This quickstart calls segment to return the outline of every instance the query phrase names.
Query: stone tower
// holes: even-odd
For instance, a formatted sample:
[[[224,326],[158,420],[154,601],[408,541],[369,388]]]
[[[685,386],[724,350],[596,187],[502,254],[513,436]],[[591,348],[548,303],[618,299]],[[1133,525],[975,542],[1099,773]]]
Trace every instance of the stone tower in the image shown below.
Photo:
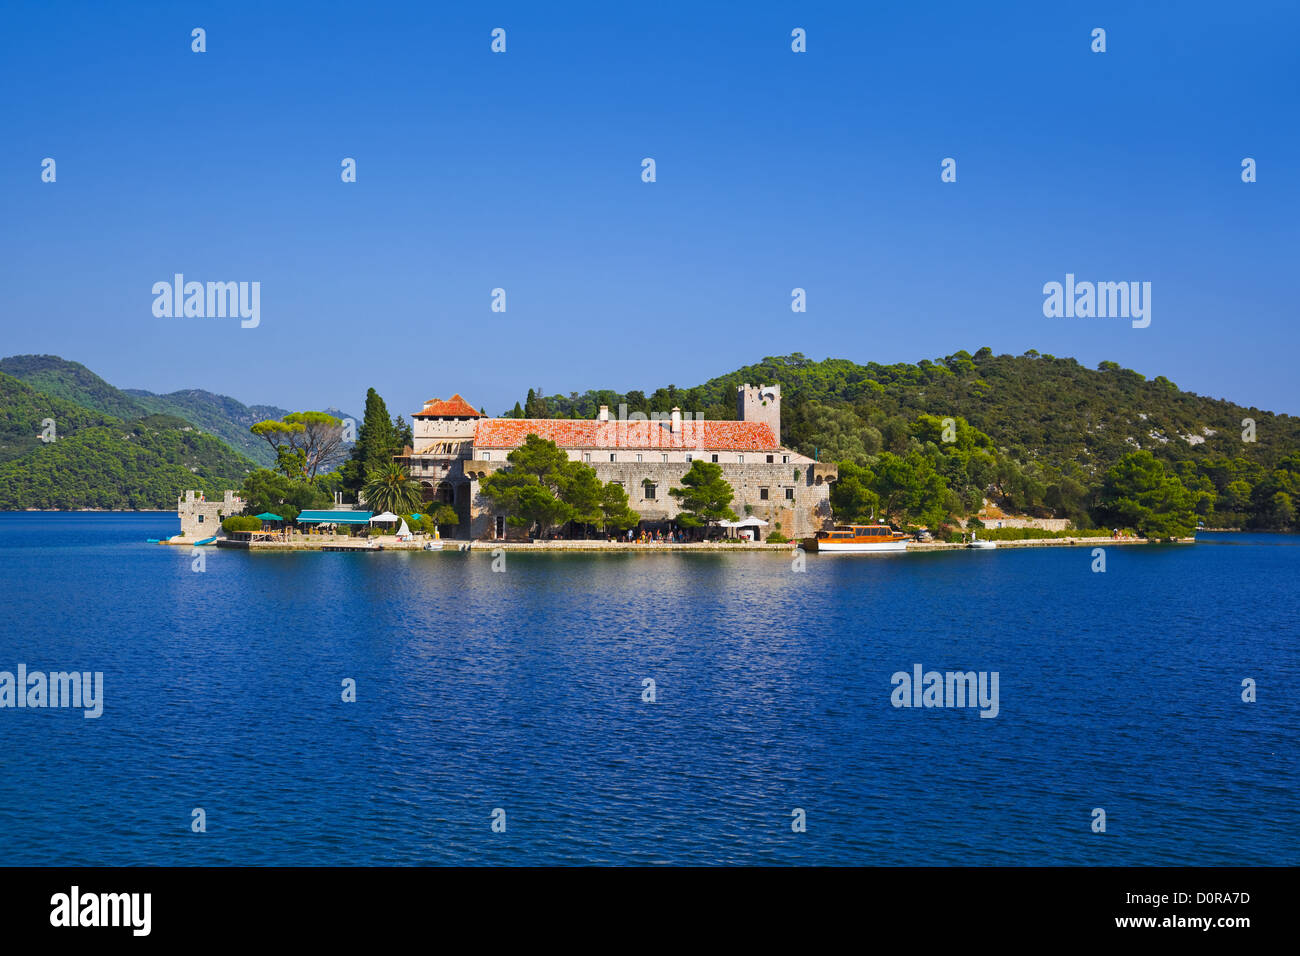
[[[737,397],[738,420],[762,422],[769,425],[778,444],[781,440],[780,419],[780,385],[765,385],[755,386],[745,384],[739,387]]]

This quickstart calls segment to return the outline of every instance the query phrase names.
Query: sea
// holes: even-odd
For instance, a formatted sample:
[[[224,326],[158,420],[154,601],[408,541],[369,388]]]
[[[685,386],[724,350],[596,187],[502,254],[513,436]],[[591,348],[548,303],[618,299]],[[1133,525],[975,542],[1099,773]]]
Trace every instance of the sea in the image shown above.
[[[0,707],[0,864],[9,865],[1225,865],[1300,864],[1300,800],[1298,796],[1300,537],[1267,534],[1203,533],[1194,545],[1068,547],[883,555],[506,553],[416,552],[268,554],[147,544],[178,530],[174,513],[0,513],[1,671],[102,673],[98,718],[77,707]],[[996,708],[946,694],[948,672],[997,680]],[[935,706],[920,706],[900,678],[935,672],[945,679]]]

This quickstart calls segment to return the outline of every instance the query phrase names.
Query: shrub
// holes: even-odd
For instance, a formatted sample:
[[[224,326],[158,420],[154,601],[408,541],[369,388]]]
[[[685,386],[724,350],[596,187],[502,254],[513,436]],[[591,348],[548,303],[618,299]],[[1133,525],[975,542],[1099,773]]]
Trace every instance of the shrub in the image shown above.
[[[775,531],[766,538],[767,543],[789,543],[791,540],[778,531]]]
[[[237,515],[224,519],[221,524],[222,530],[228,533],[254,531],[262,530],[262,521],[255,516]]]

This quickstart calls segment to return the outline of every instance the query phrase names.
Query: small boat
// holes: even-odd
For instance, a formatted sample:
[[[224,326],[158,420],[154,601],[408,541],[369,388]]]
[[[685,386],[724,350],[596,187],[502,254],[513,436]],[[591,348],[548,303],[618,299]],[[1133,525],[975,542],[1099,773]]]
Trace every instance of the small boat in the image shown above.
[[[968,549],[987,550],[996,549],[997,545],[995,541],[985,540],[978,540],[974,533],[972,533],[971,539],[966,546]]]
[[[803,544],[806,551],[834,553],[858,553],[903,552],[907,545],[906,535],[885,525],[874,524],[870,525],[841,525],[830,531],[818,531],[815,537],[803,539]]]
[[[206,539],[195,542],[195,546],[205,546],[214,544],[218,538],[215,535]]]
[[[440,551],[444,548],[440,540],[435,542],[430,542],[425,544],[422,550],[427,551]]]

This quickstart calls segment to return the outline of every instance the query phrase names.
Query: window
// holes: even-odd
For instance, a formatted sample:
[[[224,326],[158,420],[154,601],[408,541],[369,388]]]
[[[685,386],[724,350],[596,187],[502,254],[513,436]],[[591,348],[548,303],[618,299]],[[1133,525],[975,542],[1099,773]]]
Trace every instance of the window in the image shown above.
[[[685,460],[687,463],[691,463],[693,460],[693,455],[690,453],[686,453]]]
[[[615,453],[610,453],[609,456],[609,461],[611,462],[615,462],[616,458]]]
[[[641,453],[637,453],[636,455],[636,459],[635,459],[637,463],[641,463],[643,459],[643,457]]]
[[[591,454],[592,453],[588,452],[583,454],[583,458],[584,462],[589,463],[591,462]]]
[[[794,500],[794,488],[785,488],[785,500]]]
[[[656,499],[656,485],[652,483],[646,482],[644,485],[644,497],[647,499]]]
[[[782,457],[782,461],[784,464],[788,464],[790,459],[789,455],[783,455]]]
[[[491,461],[491,452],[484,452],[482,460],[487,461]]]
[[[664,453],[660,456],[663,463],[667,463],[669,459],[668,453]]]
[[[743,464],[744,462],[744,455],[740,453],[737,457],[737,459],[739,464]]]
[[[197,517],[198,523],[202,524],[204,521],[204,515],[200,513]]]
[[[716,454],[712,454],[711,459],[712,463],[718,463],[720,457]]]
[[[765,487],[760,489],[760,500],[769,500],[769,489]]]
[[[774,456],[770,454],[766,456],[766,463],[770,464],[774,463]]]

